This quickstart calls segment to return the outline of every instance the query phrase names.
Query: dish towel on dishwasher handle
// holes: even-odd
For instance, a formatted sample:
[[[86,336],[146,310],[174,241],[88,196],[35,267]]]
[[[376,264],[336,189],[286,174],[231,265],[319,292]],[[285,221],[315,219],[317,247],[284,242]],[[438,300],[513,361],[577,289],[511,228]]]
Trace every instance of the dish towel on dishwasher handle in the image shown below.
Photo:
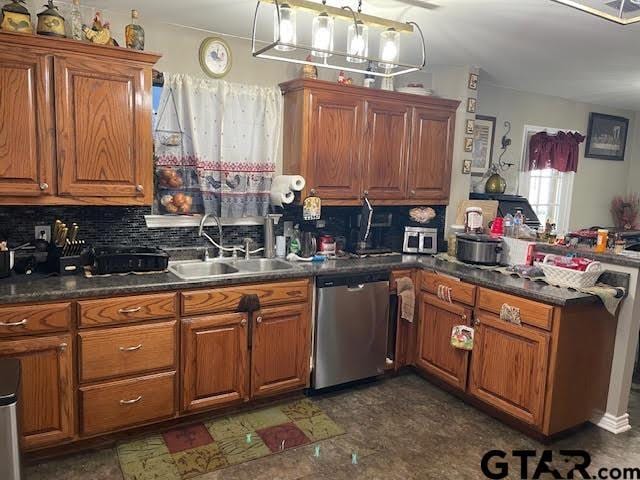
[[[401,318],[410,322],[414,322],[415,308],[415,291],[414,284],[411,278],[407,277],[401,277],[396,280],[397,294],[401,299]]]

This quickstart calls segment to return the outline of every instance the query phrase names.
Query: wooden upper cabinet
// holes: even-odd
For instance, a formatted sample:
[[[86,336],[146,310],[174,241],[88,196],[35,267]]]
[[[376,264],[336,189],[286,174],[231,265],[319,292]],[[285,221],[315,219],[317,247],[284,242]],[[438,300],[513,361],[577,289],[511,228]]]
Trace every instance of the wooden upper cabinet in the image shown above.
[[[192,411],[226,405],[247,399],[248,395],[248,318],[246,313],[232,313],[182,320],[182,411]]]
[[[266,308],[255,314],[252,345],[252,363],[251,388],[253,397],[267,396],[309,386],[309,363],[311,336],[310,338],[311,318],[309,304],[298,304],[289,306]]]
[[[145,203],[145,197],[152,194],[152,174],[151,117],[147,99],[151,85],[150,73],[143,68],[90,58],[70,57],[59,57],[54,59],[55,65],[58,174],[58,193],[62,196],[91,197],[126,197],[140,200],[131,203]]]
[[[51,58],[45,54],[17,51],[0,48],[0,196],[37,196],[50,194],[53,187],[53,153],[54,143],[52,97],[52,85],[50,81]]]
[[[56,444],[61,441],[71,439],[75,432],[75,416],[73,378],[73,362],[72,341],[70,335],[61,335],[0,342],[0,357],[13,357],[21,359],[21,382],[19,396],[19,419],[22,445],[26,450]]]
[[[455,121],[455,111],[450,111],[421,107],[414,109],[412,124],[412,145],[409,163],[408,192],[410,199],[436,200],[444,203],[448,203],[450,189]]]
[[[409,150],[410,134],[411,107],[400,103],[384,101],[368,101],[366,105],[366,132],[363,153],[364,194],[371,199],[401,199],[406,197],[407,175],[407,162]]]
[[[308,183],[300,198],[304,198],[314,191],[322,198],[325,205],[359,205],[365,195],[377,205],[448,204],[456,109],[460,105],[458,101],[351,86],[344,86],[320,80],[298,79],[279,85],[285,96],[284,109],[284,142],[283,157],[284,173],[304,175]]]
[[[442,301],[433,295],[423,293],[420,308],[420,322],[418,340],[418,353],[416,361],[417,367],[437,377],[460,390],[466,390],[469,355],[468,351],[455,348],[451,344],[451,336],[453,327],[459,325],[469,325],[472,314],[471,309],[458,304],[451,304]]]
[[[475,330],[474,346],[471,363],[471,377],[469,389],[470,393],[479,399],[533,426],[542,427],[549,357],[550,334],[525,326],[508,323],[491,314],[476,313],[477,320]]]
[[[308,182],[307,189],[314,190],[319,197],[330,199],[359,199],[361,192],[361,157],[360,146],[362,141],[364,105],[363,101],[346,93],[340,94],[321,92],[312,92],[310,99],[311,105],[309,134],[310,138]]]
[[[0,204],[11,205],[146,205],[152,203],[153,190],[151,70],[159,55],[120,48],[41,36],[0,32]]]

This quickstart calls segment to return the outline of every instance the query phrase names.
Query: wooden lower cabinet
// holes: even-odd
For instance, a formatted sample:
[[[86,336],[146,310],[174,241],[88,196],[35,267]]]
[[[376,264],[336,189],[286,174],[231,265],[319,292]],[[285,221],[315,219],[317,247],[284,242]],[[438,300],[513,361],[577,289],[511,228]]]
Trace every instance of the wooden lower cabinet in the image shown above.
[[[182,411],[189,411],[206,409],[246,400],[248,393],[248,313],[231,313],[182,320]]]
[[[496,316],[486,313],[476,313],[474,346],[471,363],[470,393],[479,399],[533,426],[541,428],[543,423],[549,355],[550,334],[522,325],[515,325],[501,320]]]
[[[297,304],[283,307],[264,308],[255,316],[252,344],[251,387],[252,396],[257,397],[270,395],[308,386],[309,381],[310,333],[310,313],[308,304]]]
[[[73,376],[73,358],[72,339],[69,334],[0,342],[0,357],[13,357],[21,359],[21,382],[19,396],[19,418],[22,447],[27,450],[57,443],[72,438],[75,432],[75,410]]]
[[[416,366],[455,387],[461,390],[465,390],[467,382],[467,375],[469,360],[469,351],[458,349],[451,345],[451,335],[453,327],[459,325],[468,325],[472,316],[471,310],[461,305],[447,303],[430,294],[425,293],[422,297],[420,308],[419,327],[420,328]]]

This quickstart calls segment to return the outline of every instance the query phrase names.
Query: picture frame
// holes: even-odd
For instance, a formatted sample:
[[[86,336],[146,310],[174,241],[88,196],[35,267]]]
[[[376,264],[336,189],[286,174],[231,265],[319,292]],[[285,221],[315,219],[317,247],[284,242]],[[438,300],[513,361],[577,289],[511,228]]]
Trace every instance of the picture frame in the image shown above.
[[[496,126],[496,117],[480,115],[477,115],[475,120],[473,140],[471,173],[481,175],[485,173],[491,165],[493,156]]]
[[[232,66],[232,52],[228,43],[222,37],[208,37],[203,40],[199,49],[199,60],[201,68],[205,74],[212,78],[217,79],[222,78],[228,74]]]
[[[470,113],[476,113],[477,101],[477,99],[475,98],[470,97],[467,101],[467,112]]]
[[[464,142],[464,151],[468,153],[469,153],[473,151],[474,143],[474,138],[472,137],[465,137]]]
[[[471,174],[471,169],[472,161],[469,159],[464,159],[463,162],[462,170],[462,174],[469,175],[467,174]]]
[[[468,119],[466,120],[465,129],[465,133],[468,135],[473,135],[474,131],[474,120],[472,119]]]
[[[629,119],[622,117],[599,113],[591,112],[589,117],[589,121],[587,137],[585,148],[585,158],[616,161],[624,161],[629,125]]]
[[[471,90],[477,90],[478,86],[478,81],[479,79],[478,74],[474,73],[470,73],[469,75],[468,84],[468,88]]]

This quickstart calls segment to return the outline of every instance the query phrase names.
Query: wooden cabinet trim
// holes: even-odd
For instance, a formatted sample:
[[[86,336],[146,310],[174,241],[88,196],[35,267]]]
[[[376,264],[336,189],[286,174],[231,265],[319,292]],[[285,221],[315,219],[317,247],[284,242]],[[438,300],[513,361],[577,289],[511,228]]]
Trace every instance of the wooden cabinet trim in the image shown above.
[[[69,330],[71,323],[71,314],[72,316],[71,303],[60,303],[36,305],[20,305],[0,307],[0,338],[14,336],[35,334]]]
[[[92,382],[116,377],[147,373],[156,370],[175,369],[177,357],[177,336],[176,331],[177,321],[170,322],[82,331],[78,333],[78,348],[79,352],[78,365],[80,382]]]
[[[149,320],[172,318],[177,317],[177,292],[164,293],[106,298],[91,300],[78,300],[79,328],[124,324]]]
[[[520,309],[521,321],[526,324],[546,330],[551,332],[553,319],[554,307],[549,305],[524,298],[497,291],[484,288],[478,288],[478,292],[477,307],[481,309],[499,316],[503,305],[506,304]]]
[[[527,326],[509,324],[490,314],[480,312],[476,312],[476,323],[474,347],[471,357],[471,367],[469,387],[471,394],[486,403],[499,409],[516,418],[540,429],[543,423],[551,336],[547,333]],[[513,379],[513,370],[519,366],[508,364],[509,355],[503,358],[495,356],[514,353],[508,350],[496,351],[486,351],[487,345],[483,337],[487,334],[487,329],[491,329],[515,341],[527,342],[527,348],[533,349],[531,355],[533,364],[531,372],[519,372]],[[485,384],[492,382],[504,388],[522,387],[517,395],[522,395],[525,390],[529,392],[528,398],[521,398],[522,402],[530,402],[529,406],[520,404],[489,389]],[[497,370],[487,371],[486,366],[492,366]],[[524,387],[530,387],[530,391]]]

